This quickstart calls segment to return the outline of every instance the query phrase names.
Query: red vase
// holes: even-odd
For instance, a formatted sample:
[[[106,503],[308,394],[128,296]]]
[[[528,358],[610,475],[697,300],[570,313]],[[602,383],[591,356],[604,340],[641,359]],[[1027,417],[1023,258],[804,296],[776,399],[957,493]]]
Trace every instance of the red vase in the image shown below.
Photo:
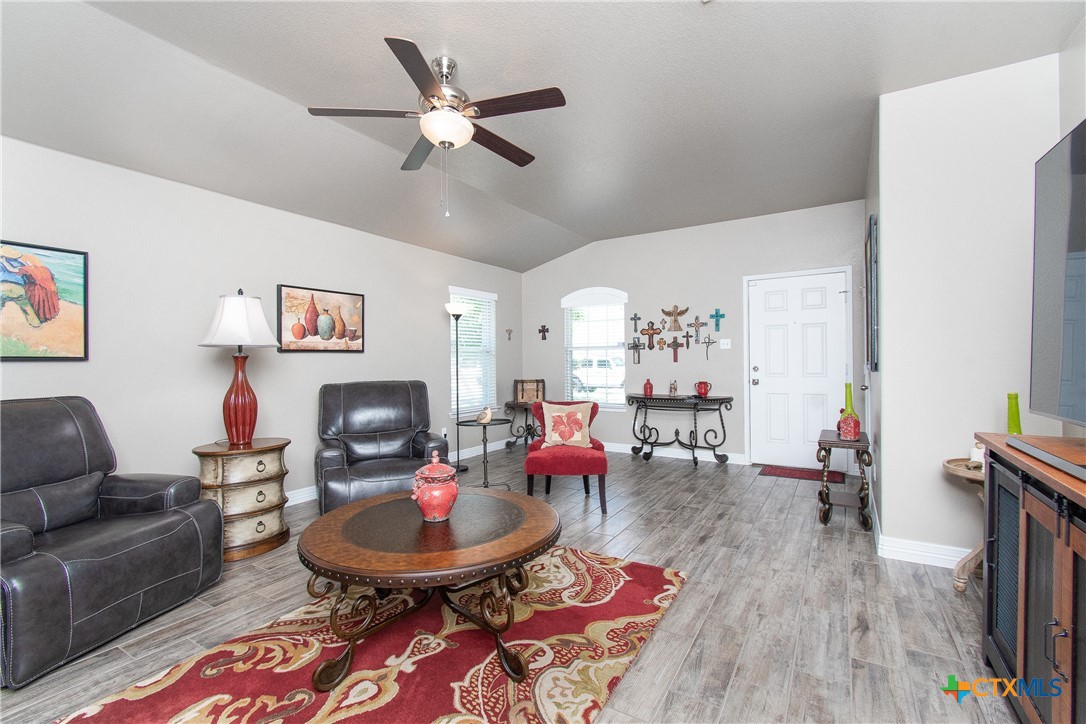
[[[432,454],[431,463],[419,469],[416,474],[412,497],[418,505],[426,522],[440,522],[448,519],[458,496],[458,485],[455,468],[440,463],[439,453],[435,450]]]
[[[307,335],[307,329],[300,319],[296,318],[296,323],[291,328],[292,336],[297,340],[303,340]]]
[[[319,315],[313,294],[311,294],[311,299],[305,314],[305,324],[307,332],[309,336],[318,336],[318,326],[317,322]]]
[[[650,379],[646,379],[644,384],[643,389],[644,396],[649,397],[653,396],[653,386]]]

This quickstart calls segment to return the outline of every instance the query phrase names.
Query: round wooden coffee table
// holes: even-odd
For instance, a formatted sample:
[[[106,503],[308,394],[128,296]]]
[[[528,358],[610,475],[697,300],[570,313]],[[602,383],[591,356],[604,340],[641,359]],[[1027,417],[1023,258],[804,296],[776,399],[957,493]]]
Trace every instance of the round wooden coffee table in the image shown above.
[[[519,653],[509,650],[501,638],[514,621],[514,596],[528,584],[523,565],[546,551],[557,542],[561,529],[558,513],[545,502],[522,494],[495,490],[462,488],[448,521],[428,524],[408,492],[391,493],[342,506],[316,520],[301,534],[297,548],[302,563],[312,571],[307,591],[316,598],[330,594],[339,583],[339,591],[328,616],[334,634],[349,644],[339,657],[322,662],[313,674],[313,685],[319,691],[330,691],[348,675],[356,642],[426,605],[436,590],[445,604],[494,637],[498,658],[509,677],[518,682],[525,678],[528,666]],[[379,600],[390,589],[421,589],[426,592],[418,602],[388,619],[374,625]],[[480,583],[486,583],[481,592],[479,613],[465,610],[449,594]],[[371,587],[352,600],[347,591],[351,585]],[[344,626],[345,619],[359,617],[359,623]]]

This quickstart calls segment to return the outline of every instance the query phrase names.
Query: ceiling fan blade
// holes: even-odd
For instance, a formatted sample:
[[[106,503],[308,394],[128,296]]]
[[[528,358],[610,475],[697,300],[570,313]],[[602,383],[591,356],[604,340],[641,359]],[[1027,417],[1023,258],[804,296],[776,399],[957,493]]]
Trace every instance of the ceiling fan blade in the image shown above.
[[[472,140],[491,151],[521,167],[526,166],[534,160],[534,156],[504,139],[478,125],[473,123],[475,130]]]
[[[408,155],[400,169],[410,171],[420,169],[423,165],[434,146],[426,137],[420,135],[418,140]]]
[[[343,108],[327,107],[310,107],[308,110],[311,115],[318,116],[368,117],[409,118],[419,118],[422,114],[417,111],[378,109]]]
[[[464,115],[470,118],[487,118],[496,116],[564,106],[566,101],[562,91],[556,87],[542,89],[477,101],[470,102],[464,111]]]
[[[385,41],[420,91],[424,98],[439,98],[443,103],[447,101],[438,81],[427,62],[414,42],[408,39],[396,37],[386,37]]]

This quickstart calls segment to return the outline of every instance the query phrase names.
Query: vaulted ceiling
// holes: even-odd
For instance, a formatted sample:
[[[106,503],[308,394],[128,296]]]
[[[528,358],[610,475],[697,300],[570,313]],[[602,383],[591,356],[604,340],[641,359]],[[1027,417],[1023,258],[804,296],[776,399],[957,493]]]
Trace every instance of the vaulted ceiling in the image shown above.
[[[1057,52],[1084,15],[1083,2],[955,2],[785,3],[681,0],[670,2],[4,2],[2,10],[2,133],[10,137],[521,272],[593,241],[834,203],[863,198],[878,95]],[[416,120],[315,118],[307,105],[416,109],[419,93],[383,40],[386,35],[412,38],[428,58],[448,54],[459,64],[453,82],[477,100],[552,85],[564,90],[566,107],[494,118],[479,124],[537,156],[522,169],[473,143],[449,153],[450,216],[439,207],[440,153],[433,153],[421,171],[403,172],[399,166],[420,135]]]

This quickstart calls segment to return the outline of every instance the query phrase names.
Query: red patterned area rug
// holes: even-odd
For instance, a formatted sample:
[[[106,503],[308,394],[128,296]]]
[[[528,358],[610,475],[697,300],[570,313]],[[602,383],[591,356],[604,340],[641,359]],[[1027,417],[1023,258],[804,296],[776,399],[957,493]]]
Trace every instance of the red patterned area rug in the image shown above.
[[[822,469],[816,469],[797,468],[789,467],[765,465],[762,469],[759,476],[769,476],[808,480],[814,480],[821,481],[822,477]],[[828,477],[829,483],[845,483],[844,474],[837,471],[830,471]]]
[[[358,643],[350,674],[338,687],[327,693],[314,692],[311,677],[318,663],[341,652],[344,645],[331,631],[327,619],[332,596],[316,600],[258,629],[233,639],[65,717],[59,721],[146,722],[330,722],[357,718],[365,721],[466,723],[506,721],[527,722],[589,722],[596,716],[686,581],[684,573],[558,546],[526,566],[530,584],[517,598],[514,623],[503,639],[528,660],[529,674],[521,684],[511,682],[496,657],[493,638],[442,604],[437,595],[423,608]],[[384,600],[377,618],[386,618],[409,604],[410,591],[397,591]],[[480,588],[469,588],[455,595],[468,610],[477,609]]]

